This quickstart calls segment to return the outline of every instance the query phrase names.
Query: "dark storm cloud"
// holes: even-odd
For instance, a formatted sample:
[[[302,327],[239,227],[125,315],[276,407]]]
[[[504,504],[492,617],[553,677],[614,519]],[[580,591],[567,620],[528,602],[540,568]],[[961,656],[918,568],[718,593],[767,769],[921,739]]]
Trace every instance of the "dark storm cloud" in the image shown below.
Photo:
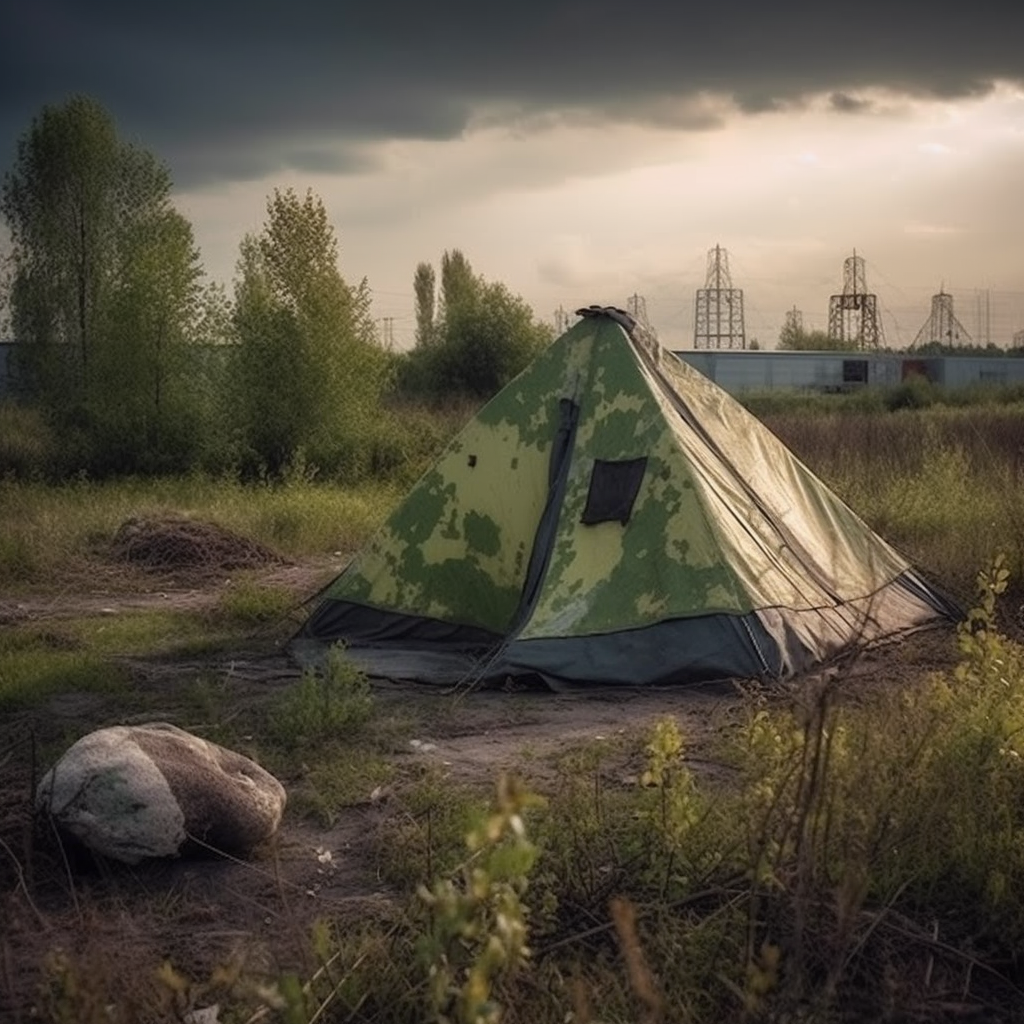
[[[1024,79],[1024,4],[1010,0],[986,0],[952,9],[922,0],[866,0],[853,6],[748,0],[695,6],[672,0],[522,0],[515,4],[402,0],[266,3],[230,0],[130,3],[125,0],[35,0],[7,8],[0,37],[0,159],[9,164],[16,138],[44,103],[59,102],[75,91],[93,96],[111,111],[124,134],[144,144],[169,164],[178,184],[258,176],[287,166],[313,171],[365,168],[367,143],[389,137],[443,139],[459,135],[474,111],[493,107],[528,125],[530,117],[611,117],[655,124],[672,123],[677,103],[680,127],[707,127],[676,102],[703,93],[723,93],[748,112],[785,108],[812,93],[829,92],[836,111],[863,109],[858,90],[876,86],[947,97],[983,92],[996,79]]]
[[[870,101],[842,92],[834,92],[829,97],[829,105],[835,112],[855,114],[868,112],[872,107]]]

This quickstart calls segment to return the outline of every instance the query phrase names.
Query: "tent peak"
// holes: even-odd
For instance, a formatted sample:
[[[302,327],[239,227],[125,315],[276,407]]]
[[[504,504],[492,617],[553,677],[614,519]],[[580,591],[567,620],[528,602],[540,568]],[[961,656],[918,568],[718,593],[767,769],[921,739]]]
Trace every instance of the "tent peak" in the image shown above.
[[[656,363],[660,362],[662,355],[661,345],[652,329],[626,311],[616,307],[593,304],[587,307],[582,307],[576,310],[576,315],[586,319],[603,317],[611,320],[623,328],[630,339],[641,348],[645,350],[650,358]]]
[[[586,317],[594,317],[603,316],[614,320],[632,334],[637,325],[637,320],[627,312],[619,308],[610,306],[600,306],[595,303],[587,307],[581,307],[575,311],[577,316]]]

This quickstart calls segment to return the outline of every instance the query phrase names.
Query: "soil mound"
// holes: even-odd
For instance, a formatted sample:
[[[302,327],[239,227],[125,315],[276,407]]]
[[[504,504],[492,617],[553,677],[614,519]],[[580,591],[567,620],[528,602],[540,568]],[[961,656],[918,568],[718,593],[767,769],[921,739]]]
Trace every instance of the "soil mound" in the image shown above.
[[[112,542],[111,551],[116,560],[154,571],[189,570],[197,572],[255,568],[286,564],[285,559],[252,539],[241,536],[215,524],[174,516],[131,518],[120,526]]]

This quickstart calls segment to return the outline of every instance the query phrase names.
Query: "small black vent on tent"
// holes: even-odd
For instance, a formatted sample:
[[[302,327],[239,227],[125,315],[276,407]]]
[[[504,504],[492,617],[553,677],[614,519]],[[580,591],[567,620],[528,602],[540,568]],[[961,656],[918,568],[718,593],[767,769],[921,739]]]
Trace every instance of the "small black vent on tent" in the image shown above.
[[[589,486],[587,501],[581,520],[584,525],[591,525],[615,520],[624,525],[628,522],[646,469],[647,456],[635,459],[612,461],[596,459],[594,463]]]

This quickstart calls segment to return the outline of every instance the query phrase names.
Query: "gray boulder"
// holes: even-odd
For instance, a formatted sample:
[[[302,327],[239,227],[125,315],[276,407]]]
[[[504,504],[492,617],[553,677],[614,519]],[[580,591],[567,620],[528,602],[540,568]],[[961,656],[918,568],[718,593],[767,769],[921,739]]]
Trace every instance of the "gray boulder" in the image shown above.
[[[133,865],[146,857],[178,856],[189,844],[240,854],[275,834],[287,797],[280,782],[251,759],[163,722],[143,725],[110,727],[90,733],[74,743],[42,779],[36,793],[37,807],[51,815],[58,828],[99,854]]]

